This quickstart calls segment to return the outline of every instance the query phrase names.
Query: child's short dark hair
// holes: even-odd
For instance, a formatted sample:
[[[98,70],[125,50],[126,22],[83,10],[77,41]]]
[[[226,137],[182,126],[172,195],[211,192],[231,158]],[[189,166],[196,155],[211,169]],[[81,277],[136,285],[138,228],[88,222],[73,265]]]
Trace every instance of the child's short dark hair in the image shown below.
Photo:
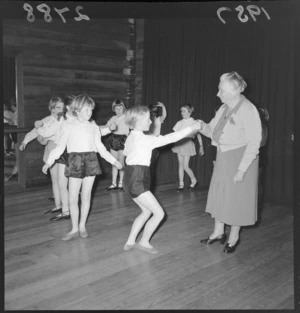
[[[143,106],[139,105],[141,106],[135,106],[131,108],[126,111],[125,120],[125,122],[130,128],[134,128],[138,119],[143,116],[149,112],[149,108],[147,106]]]
[[[72,106],[72,104],[74,100],[76,97],[75,95],[69,95],[64,98],[64,102],[65,106],[73,107]]]
[[[115,108],[121,106],[123,107],[123,112],[127,111],[126,110],[126,109],[125,105],[123,101],[119,99],[115,99],[112,104],[112,111],[115,112]]]
[[[193,113],[194,112],[194,108],[192,104],[188,103],[185,104],[180,107],[183,107],[187,109],[189,111],[187,112]]]

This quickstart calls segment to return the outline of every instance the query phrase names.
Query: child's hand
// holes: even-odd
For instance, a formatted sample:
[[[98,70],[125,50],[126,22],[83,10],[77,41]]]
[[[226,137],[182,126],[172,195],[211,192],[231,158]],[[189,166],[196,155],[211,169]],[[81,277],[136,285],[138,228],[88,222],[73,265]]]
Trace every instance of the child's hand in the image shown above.
[[[161,102],[157,102],[157,106],[163,107],[165,105]]]
[[[109,129],[112,131],[116,130],[117,128],[117,124],[115,123],[113,123],[109,125]]]
[[[200,156],[203,156],[204,154],[204,150],[203,146],[200,146],[199,152]]]
[[[46,163],[45,163],[42,169],[42,172],[45,174],[47,174],[47,172],[50,167],[50,165]]]
[[[196,120],[191,126],[192,129],[198,131],[202,129],[202,125],[200,120]]]
[[[20,152],[21,151],[24,151],[26,147],[26,144],[22,142],[19,147]]]
[[[116,168],[117,166],[117,169],[120,169],[118,170],[122,169],[123,166],[122,165],[119,161],[117,161],[113,164]]]
[[[35,124],[35,128],[37,128],[37,129],[43,126],[43,122],[41,121],[35,121],[34,126]]]

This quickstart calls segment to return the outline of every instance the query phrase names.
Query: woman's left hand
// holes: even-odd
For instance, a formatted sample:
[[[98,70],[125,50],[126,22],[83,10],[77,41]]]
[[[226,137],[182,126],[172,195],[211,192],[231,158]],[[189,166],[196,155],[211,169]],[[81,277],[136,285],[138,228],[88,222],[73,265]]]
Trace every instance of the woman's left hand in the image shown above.
[[[113,164],[117,169],[121,170],[119,169],[122,169],[123,166],[121,165],[123,164],[118,161],[117,161]]]
[[[233,179],[233,181],[235,184],[243,181],[244,175],[246,173],[239,171],[235,174],[235,175]]]

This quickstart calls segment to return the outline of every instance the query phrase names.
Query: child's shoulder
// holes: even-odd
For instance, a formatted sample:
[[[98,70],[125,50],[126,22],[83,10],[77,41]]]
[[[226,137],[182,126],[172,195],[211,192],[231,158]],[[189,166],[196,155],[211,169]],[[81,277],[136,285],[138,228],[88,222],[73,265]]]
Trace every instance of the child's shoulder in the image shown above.
[[[42,119],[41,121],[46,122],[51,121],[55,119],[57,119],[52,115],[51,114],[47,116]]]

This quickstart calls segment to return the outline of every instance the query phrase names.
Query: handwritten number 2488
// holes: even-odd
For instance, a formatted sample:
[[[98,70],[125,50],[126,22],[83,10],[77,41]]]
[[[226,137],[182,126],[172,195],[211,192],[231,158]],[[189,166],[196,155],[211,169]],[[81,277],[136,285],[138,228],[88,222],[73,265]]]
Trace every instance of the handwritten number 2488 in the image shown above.
[[[44,13],[44,20],[49,23],[53,20],[50,14],[51,10],[51,8],[46,4],[41,4],[37,6],[37,10],[43,13]],[[27,16],[27,20],[30,22],[34,22],[35,21],[35,17],[33,13],[33,8],[30,4],[26,3],[23,6],[24,10],[28,12]],[[82,14],[78,11],[83,9],[83,7],[78,5],[75,9],[75,10],[79,17],[75,17],[73,18],[77,21],[86,20],[90,20],[90,19],[87,15],[83,14]],[[61,18],[64,24],[65,22],[66,24],[66,20],[62,14],[70,10],[68,7],[62,8],[63,9],[58,9],[54,7],[54,9]]]

